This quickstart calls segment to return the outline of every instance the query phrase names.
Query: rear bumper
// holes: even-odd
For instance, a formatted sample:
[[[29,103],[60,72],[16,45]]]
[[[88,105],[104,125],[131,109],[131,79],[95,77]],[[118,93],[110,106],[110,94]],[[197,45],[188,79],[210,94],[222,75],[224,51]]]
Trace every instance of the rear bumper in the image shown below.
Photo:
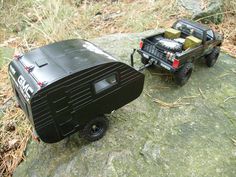
[[[151,60],[153,60],[153,64],[156,66],[163,68],[171,72],[172,73],[176,72],[178,70],[174,68],[173,69],[172,65],[171,65],[165,61],[159,58],[158,58],[155,56],[140,49],[138,49],[137,52],[143,57],[149,60],[153,59]]]

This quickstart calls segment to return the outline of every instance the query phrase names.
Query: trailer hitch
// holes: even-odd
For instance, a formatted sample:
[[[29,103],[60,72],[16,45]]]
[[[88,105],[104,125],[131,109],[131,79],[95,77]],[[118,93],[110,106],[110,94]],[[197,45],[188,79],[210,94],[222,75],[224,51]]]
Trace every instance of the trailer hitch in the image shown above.
[[[136,70],[140,71],[144,70],[144,69],[149,67],[150,66],[154,64],[154,60],[152,59],[151,58],[147,64],[140,67],[138,67],[140,68]],[[136,51],[136,49],[133,49],[133,51],[130,56],[131,64],[132,67],[134,67],[134,55]]]

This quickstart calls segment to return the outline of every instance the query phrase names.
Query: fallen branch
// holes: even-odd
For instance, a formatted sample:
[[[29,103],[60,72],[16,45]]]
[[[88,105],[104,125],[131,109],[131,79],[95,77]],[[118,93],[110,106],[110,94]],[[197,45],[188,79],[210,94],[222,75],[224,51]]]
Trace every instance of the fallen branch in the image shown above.
[[[214,14],[203,17],[196,20],[197,22],[208,18],[211,17],[218,15],[228,14],[233,13],[235,13],[236,11],[234,10],[230,11],[223,12],[215,13]]]
[[[153,101],[157,103],[163,107],[168,108],[175,108],[183,106],[190,105],[190,103],[185,103],[181,102],[181,98],[178,99],[178,100],[172,103],[168,103],[158,99],[154,99]]]

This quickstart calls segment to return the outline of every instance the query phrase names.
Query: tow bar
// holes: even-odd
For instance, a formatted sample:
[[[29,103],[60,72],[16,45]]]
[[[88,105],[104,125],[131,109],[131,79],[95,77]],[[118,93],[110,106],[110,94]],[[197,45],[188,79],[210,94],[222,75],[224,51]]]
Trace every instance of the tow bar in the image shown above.
[[[150,59],[148,64],[142,66],[138,69],[136,70],[141,71],[150,66],[154,64],[154,60],[152,59]],[[134,67],[134,57],[133,57],[136,51],[136,49],[133,49],[133,51],[130,56],[131,64],[132,67]]]

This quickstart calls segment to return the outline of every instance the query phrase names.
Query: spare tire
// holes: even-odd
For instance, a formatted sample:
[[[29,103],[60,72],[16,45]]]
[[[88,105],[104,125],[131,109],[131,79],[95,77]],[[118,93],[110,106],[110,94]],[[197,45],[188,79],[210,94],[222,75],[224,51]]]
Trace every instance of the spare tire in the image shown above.
[[[164,39],[160,39],[156,44],[156,46],[160,46],[169,51],[176,52],[181,52],[182,50],[182,44],[181,44],[178,42],[170,39],[162,38]]]

